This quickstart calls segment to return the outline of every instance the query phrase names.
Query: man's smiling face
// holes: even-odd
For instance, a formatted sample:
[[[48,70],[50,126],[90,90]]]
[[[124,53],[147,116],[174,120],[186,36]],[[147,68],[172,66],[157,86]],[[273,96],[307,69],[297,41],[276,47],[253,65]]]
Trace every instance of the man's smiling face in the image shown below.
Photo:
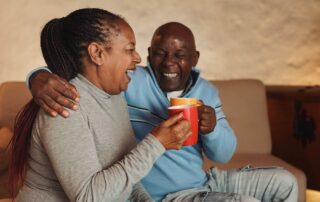
[[[180,90],[184,89],[188,81],[192,67],[196,65],[199,55],[195,48],[194,38],[192,32],[188,28],[183,25],[179,23],[168,23],[163,25],[157,29],[153,37],[149,50],[149,54],[148,59],[152,68],[154,71],[157,80],[160,87],[164,92],[168,92]]]

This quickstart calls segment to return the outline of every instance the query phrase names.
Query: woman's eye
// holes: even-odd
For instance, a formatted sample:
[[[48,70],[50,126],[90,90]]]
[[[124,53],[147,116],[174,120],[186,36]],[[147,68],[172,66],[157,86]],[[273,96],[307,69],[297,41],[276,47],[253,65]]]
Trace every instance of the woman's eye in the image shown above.
[[[135,49],[133,48],[131,49],[127,49],[127,52],[131,52],[130,53],[135,51]]]

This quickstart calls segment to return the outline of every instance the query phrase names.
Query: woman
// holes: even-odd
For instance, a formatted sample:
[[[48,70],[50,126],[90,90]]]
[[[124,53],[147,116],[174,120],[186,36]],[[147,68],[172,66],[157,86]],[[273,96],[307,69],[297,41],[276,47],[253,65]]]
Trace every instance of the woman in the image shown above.
[[[120,93],[127,89],[130,79],[126,73],[135,69],[135,65],[140,62],[140,57],[135,48],[135,39],[133,31],[123,18],[102,9],[81,9],[71,13],[66,17],[49,21],[43,29],[41,35],[41,47],[44,58],[51,71],[68,80],[75,85],[81,96],[78,110],[71,113],[68,119],[48,117],[33,101],[29,102],[17,118],[12,145],[12,158],[10,170],[10,178],[13,189],[18,186],[21,177],[24,183],[17,197],[16,201],[126,201],[132,193],[145,196],[138,181],[146,175],[158,157],[167,149],[179,149],[183,141],[191,134],[188,122],[181,119],[181,114],[173,117],[154,129],[143,141],[136,145],[133,132],[129,120],[126,104]],[[134,184],[135,191],[131,192]]]

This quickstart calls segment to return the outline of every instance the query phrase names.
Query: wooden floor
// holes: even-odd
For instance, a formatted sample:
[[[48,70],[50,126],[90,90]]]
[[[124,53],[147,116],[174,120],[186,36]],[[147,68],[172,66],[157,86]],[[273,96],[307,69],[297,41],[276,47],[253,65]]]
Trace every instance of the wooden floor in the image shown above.
[[[320,191],[317,191],[308,189],[307,192],[307,201],[305,202],[320,202]]]

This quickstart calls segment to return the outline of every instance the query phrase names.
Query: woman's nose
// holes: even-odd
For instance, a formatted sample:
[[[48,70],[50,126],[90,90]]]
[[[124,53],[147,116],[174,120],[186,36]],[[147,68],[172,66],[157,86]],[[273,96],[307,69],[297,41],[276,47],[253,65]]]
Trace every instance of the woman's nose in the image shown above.
[[[141,62],[141,58],[138,52],[135,51],[134,57],[134,61],[137,65],[138,64]]]

